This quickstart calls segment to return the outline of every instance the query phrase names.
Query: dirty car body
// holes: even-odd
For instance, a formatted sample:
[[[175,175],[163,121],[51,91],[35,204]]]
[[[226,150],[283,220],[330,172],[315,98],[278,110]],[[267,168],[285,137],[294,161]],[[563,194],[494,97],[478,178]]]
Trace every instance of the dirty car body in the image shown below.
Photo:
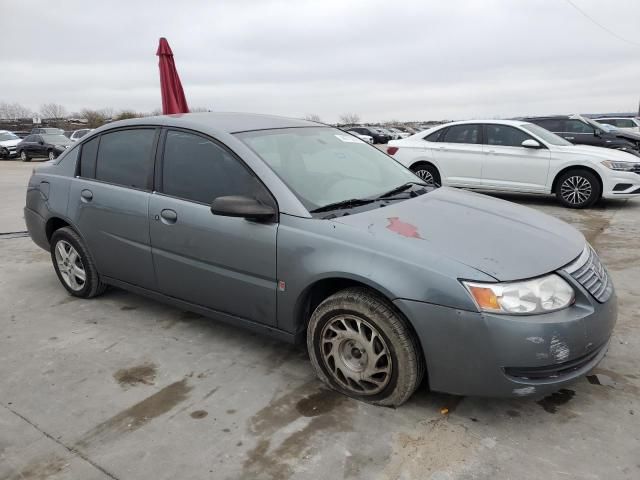
[[[401,322],[414,343],[431,389],[455,394],[493,396],[522,396],[552,392],[592,370],[604,357],[616,318],[616,300],[611,281],[597,256],[579,232],[564,222],[506,201],[450,188],[432,189],[392,159],[348,133],[312,122],[259,115],[206,113],[119,121],[91,132],[57,160],[37,168],[29,182],[24,218],[33,241],[56,256],[51,243],[59,229],[72,229],[87,248],[101,282],[136,292],[221,320],[295,342],[308,335],[309,322],[331,296],[352,288],[373,292]],[[198,146],[220,149],[220,162],[238,162],[256,185],[249,193],[229,179],[222,198],[190,198],[187,184],[170,185],[182,170],[169,168],[174,158],[181,169],[191,168],[180,155],[188,155],[194,137]],[[117,175],[105,178],[108,154],[118,153],[118,142],[143,131],[148,147],[138,185],[124,185]],[[538,301],[524,295],[515,300],[519,312],[500,311],[518,291],[519,282],[531,281],[531,291],[550,300],[548,278],[571,295],[560,308],[532,313],[527,308]],[[262,205],[262,215],[223,212],[230,205],[242,211],[252,200]],[[357,369],[365,350],[351,349],[343,361]],[[382,365],[392,378],[401,364]],[[227,175],[223,170],[202,169],[202,175]],[[360,156],[372,161],[369,171],[358,164]],[[491,295],[492,309],[480,303]],[[503,298],[490,293],[504,288]],[[394,339],[380,334],[390,345]],[[399,186],[398,192],[383,192]]]

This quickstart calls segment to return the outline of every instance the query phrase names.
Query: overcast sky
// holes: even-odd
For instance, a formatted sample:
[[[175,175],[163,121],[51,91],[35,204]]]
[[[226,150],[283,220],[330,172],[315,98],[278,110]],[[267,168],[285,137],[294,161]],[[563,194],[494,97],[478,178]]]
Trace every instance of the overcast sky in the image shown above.
[[[336,121],[341,113],[357,112],[364,121],[454,119],[553,113],[636,111],[640,93],[640,0],[572,0],[579,8],[632,44],[624,41],[593,24],[565,0],[495,0],[381,1],[367,0],[269,1],[265,0],[201,1],[176,0],[134,1],[1,1],[2,21],[0,37],[0,101],[19,102],[35,110],[48,101],[62,104],[69,110],[109,107],[150,111],[161,106],[156,51],[159,36],[166,36],[172,48],[188,102],[193,107],[206,107],[216,111],[242,111],[279,114],[298,117],[315,112],[326,122]]]

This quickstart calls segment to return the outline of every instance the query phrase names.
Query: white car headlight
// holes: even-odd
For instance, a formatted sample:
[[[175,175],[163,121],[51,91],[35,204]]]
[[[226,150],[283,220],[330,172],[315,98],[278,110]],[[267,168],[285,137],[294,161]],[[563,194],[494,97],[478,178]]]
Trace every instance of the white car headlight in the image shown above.
[[[632,171],[640,169],[640,163],[630,162],[605,160],[605,161],[600,162],[605,166],[610,169],[618,171]]]
[[[480,310],[493,313],[514,314],[535,314],[546,313],[559,310],[570,306],[575,301],[575,293],[572,287],[556,273],[541,278],[517,282],[490,283],[470,282],[464,281],[462,282],[469,292]]]

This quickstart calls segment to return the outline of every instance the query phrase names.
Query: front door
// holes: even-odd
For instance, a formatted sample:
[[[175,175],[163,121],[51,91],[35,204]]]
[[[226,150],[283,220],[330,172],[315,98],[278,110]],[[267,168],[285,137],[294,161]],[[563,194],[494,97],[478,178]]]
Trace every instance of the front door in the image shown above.
[[[528,192],[545,192],[550,162],[550,152],[546,147],[537,149],[522,147],[522,141],[534,139],[518,128],[500,124],[485,124],[485,133],[484,157],[482,169],[483,186],[489,189]]]
[[[184,131],[167,130],[161,172],[156,178],[157,192],[151,195],[149,211],[151,219],[150,233],[153,256],[159,291],[167,295],[258,323],[276,325],[276,240],[278,224],[249,221],[243,218],[227,217],[212,214],[210,207],[212,201],[219,196],[238,195],[250,196],[275,204],[266,189],[246,166],[227,149],[210,138]]]
[[[482,187],[482,163],[483,159],[482,144],[482,130],[480,124],[460,124],[449,127],[438,142],[429,144],[440,171],[443,185],[466,187]]]
[[[598,146],[606,146],[601,137],[597,136],[594,127],[577,119],[567,119],[562,122],[564,126],[559,134],[559,135],[572,143],[576,144]]]
[[[137,128],[106,133],[82,145],[79,177],[73,179],[69,194],[68,216],[78,229],[88,247],[100,274],[137,286],[152,289],[156,288],[149,237],[149,216],[148,212],[157,130],[153,128]]]

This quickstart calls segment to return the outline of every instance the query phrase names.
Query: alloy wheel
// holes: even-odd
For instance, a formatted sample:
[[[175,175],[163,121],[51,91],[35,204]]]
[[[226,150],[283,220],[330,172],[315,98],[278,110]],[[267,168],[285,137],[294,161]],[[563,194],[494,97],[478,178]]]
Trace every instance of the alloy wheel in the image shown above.
[[[61,276],[68,287],[75,291],[79,291],[84,287],[86,280],[86,273],[80,256],[76,250],[71,244],[64,240],[60,240],[56,245],[55,252],[55,259]]]
[[[48,157],[50,161],[55,160],[55,155],[53,151],[49,151],[48,153]]]
[[[335,380],[345,389],[357,395],[374,395],[382,391],[389,383],[392,373],[392,357],[385,341],[381,334],[368,322],[361,318],[345,315],[339,315],[328,321],[321,333],[321,345],[322,359]]]
[[[21,160],[23,161],[27,161],[27,156],[25,152],[23,151],[25,150],[21,151],[20,156]]]
[[[585,203],[592,196],[592,184],[584,177],[575,175],[565,179],[561,186],[560,192],[563,199],[568,203],[572,205],[579,205]]]
[[[415,170],[415,174],[423,180],[428,185],[437,187],[439,186],[438,184],[435,180],[431,172],[425,169],[421,169],[416,171]]]

